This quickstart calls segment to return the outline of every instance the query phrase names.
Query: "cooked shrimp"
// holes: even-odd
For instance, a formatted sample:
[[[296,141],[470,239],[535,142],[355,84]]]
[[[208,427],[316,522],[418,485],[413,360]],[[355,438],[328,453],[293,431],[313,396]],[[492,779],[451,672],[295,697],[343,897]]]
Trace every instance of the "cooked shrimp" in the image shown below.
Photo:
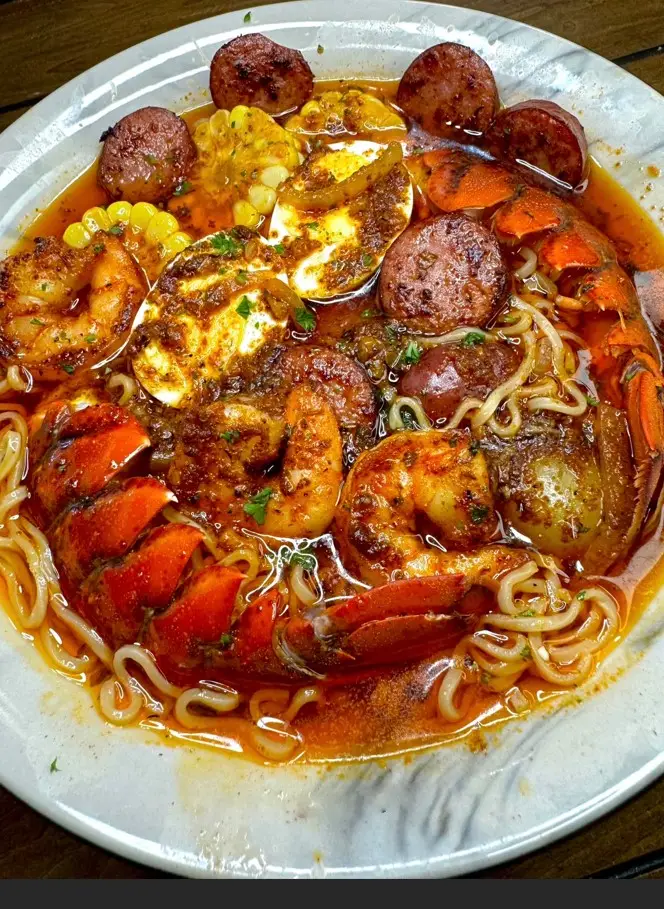
[[[435,545],[428,545],[424,538],[430,530],[446,547],[462,550],[489,541],[496,530],[497,522],[485,459],[467,430],[456,431],[431,430],[419,432],[403,432],[390,436],[373,449],[362,454],[349,474],[336,515],[336,535],[343,554],[366,582],[377,585],[398,578],[419,577],[452,571],[459,560]],[[466,557],[469,567],[474,560],[471,555]]]
[[[299,537],[314,537],[322,534],[327,530],[333,519],[342,481],[342,441],[336,417],[324,394],[305,384],[297,387],[290,393],[286,403],[285,419],[290,431],[279,480],[267,505],[262,532],[276,536]]]
[[[0,356],[9,364],[21,364],[40,379],[56,379],[64,371],[71,374],[77,368],[89,365],[114,351],[121,343],[145,294],[146,283],[138,267],[116,237],[107,234],[97,244],[82,250],[72,248],[53,237],[39,238],[31,251],[8,257],[0,267]]]

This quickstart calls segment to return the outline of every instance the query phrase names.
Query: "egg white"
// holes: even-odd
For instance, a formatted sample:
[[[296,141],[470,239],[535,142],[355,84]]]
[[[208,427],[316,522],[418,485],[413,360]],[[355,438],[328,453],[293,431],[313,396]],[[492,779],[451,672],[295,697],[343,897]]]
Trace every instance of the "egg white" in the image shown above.
[[[413,186],[408,182],[404,193],[393,201],[394,208],[403,215],[401,228],[395,231],[381,249],[370,256],[365,256],[360,235],[360,226],[354,222],[349,210],[350,204],[344,203],[326,211],[300,211],[278,199],[272,214],[269,236],[271,243],[278,243],[288,238],[294,239],[301,238],[318,241],[323,246],[294,262],[290,259],[287,267],[290,286],[302,298],[323,300],[351,291],[364,284],[378,269],[387,250],[409,223],[413,206]],[[316,160],[316,167],[331,174],[336,182],[340,182],[377,157],[384,146],[374,142],[354,140],[331,144],[323,155]],[[343,248],[347,254],[349,249],[356,249],[361,264],[341,287],[337,283],[332,285],[325,273],[330,263],[334,263]]]

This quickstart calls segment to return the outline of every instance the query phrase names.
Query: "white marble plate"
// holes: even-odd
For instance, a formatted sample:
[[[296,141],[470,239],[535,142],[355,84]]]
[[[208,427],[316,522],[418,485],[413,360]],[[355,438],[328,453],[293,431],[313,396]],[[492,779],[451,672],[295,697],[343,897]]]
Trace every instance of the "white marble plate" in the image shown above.
[[[562,708],[503,730],[486,752],[472,753],[464,746],[429,751],[406,765],[401,760],[341,768],[291,767],[264,768],[202,749],[170,747],[144,731],[112,729],[100,720],[85,691],[45,668],[33,648],[0,614],[0,782],[35,808],[72,831],[128,857],[175,872],[204,876],[397,876],[456,875],[514,857],[572,831],[613,807],[657,777],[664,768],[664,613],[661,596],[603,669],[605,677],[625,667],[617,681],[573,708]],[[259,31],[303,51],[318,76],[349,74],[396,77],[423,48],[443,40],[461,41],[477,50],[491,65],[505,103],[533,97],[554,99],[581,116],[595,156],[603,163],[622,162],[615,174],[637,199],[645,190],[647,165],[664,166],[661,132],[664,99],[629,74],[584,49],[530,27],[479,12],[401,0],[309,0],[254,9],[249,26],[238,11],[166,33],[122,53],[84,73],[38,104],[0,136],[0,248],[10,248],[22,223],[96,157],[100,133],[122,115],[147,103],[182,109],[207,99],[208,64],[217,46],[242,32]],[[647,200],[662,214],[664,186],[656,180]],[[55,757],[60,772],[48,771]]]

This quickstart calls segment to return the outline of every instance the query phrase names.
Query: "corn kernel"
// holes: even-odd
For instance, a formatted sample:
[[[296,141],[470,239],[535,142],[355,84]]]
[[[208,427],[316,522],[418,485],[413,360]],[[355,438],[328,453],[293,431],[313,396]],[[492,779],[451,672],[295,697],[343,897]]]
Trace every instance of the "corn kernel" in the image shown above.
[[[96,206],[87,210],[81,218],[81,222],[91,234],[101,230],[108,230],[112,224],[105,210],[98,206]]]
[[[282,165],[277,164],[263,169],[260,175],[261,183],[270,188],[275,189],[289,177],[289,172],[287,168]]]
[[[155,206],[150,203],[142,202],[137,202],[133,207],[131,213],[129,222],[132,227],[141,232],[145,231],[151,219],[157,214],[158,210]]]
[[[276,194],[275,190],[263,185],[257,184],[249,187],[248,194],[249,201],[259,213],[266,215],[272,212],[276,201]]]
[[[209,119],[209,125],[210,133],[214,136],[225,133],[229,126],[230,119],[228,110],[217,110]]]
[[[192,244],[193,240],[186,232],[178,231],[167,238],[163,243],[161,247],[161,254],[163,258],[170,259]]]
[[[306,117],[319,114],[321,109],[319,103],[314,100],[308,102],[301,108],[300,115]]]
[[[233,215],[235,224],[251,228],[255,228],[260,224],[261,216],[255,207],[245,200],[238,200],[233,205]]]
[[[237,105],[230,111],[229,119],[231,127],[238,129],[242,127],[247,114],[249,112],[249,108],[244,105]]]
[[[179,225],[177,220],[171,213],[164,211],[159,211],[150,221],[145,230],[145,236],[146,242],[152,245],[157,245],[164,242],[167,238],[178,230]]]
[[[82,222],[76,222],[69,225],[64,232],[63,237],[64,242],[72,247],[80,249],[87,247],[92,239],[91,234]]]
[[[133,205],[129,202],[125,201],[118,201],[110,204],[106,210],[111,226],[120,223],[124,224],[129,223]]]

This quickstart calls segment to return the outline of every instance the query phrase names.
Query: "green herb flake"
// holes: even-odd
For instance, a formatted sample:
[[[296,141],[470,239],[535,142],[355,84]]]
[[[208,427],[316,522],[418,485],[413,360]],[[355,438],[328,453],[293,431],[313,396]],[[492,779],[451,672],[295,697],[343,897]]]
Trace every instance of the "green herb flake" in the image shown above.
[[[219,640],[219,644],[222,648],[226,649],[232,645],[233,641],[233,635],[229,633],[225,633],[221,635]]]
[[[324,46],[320,44],[318,45],[317,46],[317,52],[320,56],[321,55],[324,53]]]
[[[304,226],[310,230],[316,231],[319,227],[319,222],[315,221],[313,221],[305,224]]]
[[[224,256],[231,257],[237,256],[241,250],[241,243],[225,232],[220,232],[211,238],[210,242],[213,249],[218,253]]]
[[[520,653],[521,659],[526,660],[530,660],[532,655],[531,652],[530,647],[526,645],[523,648]]]
[[[267,487],[253,496],[251,500],[244,505],[244,512],[255,520],[257,524],[261,525],[265,522],[267,505],[273,494],[271,487]]]
[[[483,523],[489,512],[488,506],[472,505],[470,512],[470,517],[473,524],[477,525]]]
[[[576,598],[580,601],[584,601],[586,597],[587,593],[587,591],[586,590],[582,590],[577,593]]]
[[[385,334],[387,339],[391,342],[397,341],[398,336],[398,331],[394,326],[390,325],[385,325]]]
[[[61,364],[61,369],[67,373],[67,374],[72,375],[75,371],[75,370],[74,366],[67,364]]]
[[[235,444],[239,440],[240,436],[240,432],[237,430],[228,430],[220,434],[220,438],[224,440],[230,444]]]
[[[113,235],[118,236],[123,234],[124,229],[122,225],[117,224],[110,227],[108,232]]]
[[[485,342],[485,337],[483,333],[477,332],[469,332],[465,337],[462,342],[462,346],[469,348],[477,347]]]
[[[289,565],[300,565],[305,570],[312,572],[317,568],[318,564],[316,557],[310,553],[302,551],[296,551],[289,557]]]
[[[304,331],[309,332],[313,331],[316,325],[316,317],[311,311],[304,307],[302,307],[295,310],[295,319],[297,323]]]
[[[48,289],[48,283],[42,283],[40,287],[40,288],[42,292],[46,292]]]
[[[97,336],[94,334],[90,334],[85,337],[85,342],[88,344],[93,344],[97,340]]]
[[[284,255],[286,251],[283,243],[279,243],[274,245],[274,250],[280,255]]]
[[[362,256],[362,263],[363,267],[368,268],[373,264],[374,260],[373,256],[365,252]]]
[[[422,354],[422,349],[416,342],[411,340],[408,343],[405,349],[403,357],[404,363],[408,365],[415,365],[420,361]]]
[[[378,317],[380,314],[376,309],[367,308],[361,312],[361,317],[364,319],[370,319]]]
[[[244,23],[247,24],[251,22],[251,12],[249,11],[244,15],[243,20]]]
[[[585,397],[587,402],[590,407],[597,407],[600,403],[599,399],[592,395],[586,395]]]
[[[240,269],[237,274],[236,277],[237,282],[243,285],[247,283],[248,278],[248,274],[246,270]]]
[[[30,324],[42,327],[45,325],[45,322],[35,317],[30,320]]]
[[[105,248],[106,247],[102,244],[97,244],[93,246],[93,252],[98,255],[104,252]]]
[[[60,768],[57,765],[57,758],[58,757],[54,758],[50,765],[50,773],[60,772]]]
[[[475,456],[480,450],[481,446],[479,440],[472,440],[469,445],[469,450],[472,456]]]
[[[527,618],[534,617],[536,613],[533,609],[529,609],[519,613],[519,617],[523,617]]]
[[[241,299],[239,304],[236,308],[236,312],[243,318],[246,320],[249,316],[253,309],[255,304],[245,295]]]
[[[191,183],[187,181],[183,181],[174,191],[174,196],[181,196],[186,194],[190,192],[193,188]]]

